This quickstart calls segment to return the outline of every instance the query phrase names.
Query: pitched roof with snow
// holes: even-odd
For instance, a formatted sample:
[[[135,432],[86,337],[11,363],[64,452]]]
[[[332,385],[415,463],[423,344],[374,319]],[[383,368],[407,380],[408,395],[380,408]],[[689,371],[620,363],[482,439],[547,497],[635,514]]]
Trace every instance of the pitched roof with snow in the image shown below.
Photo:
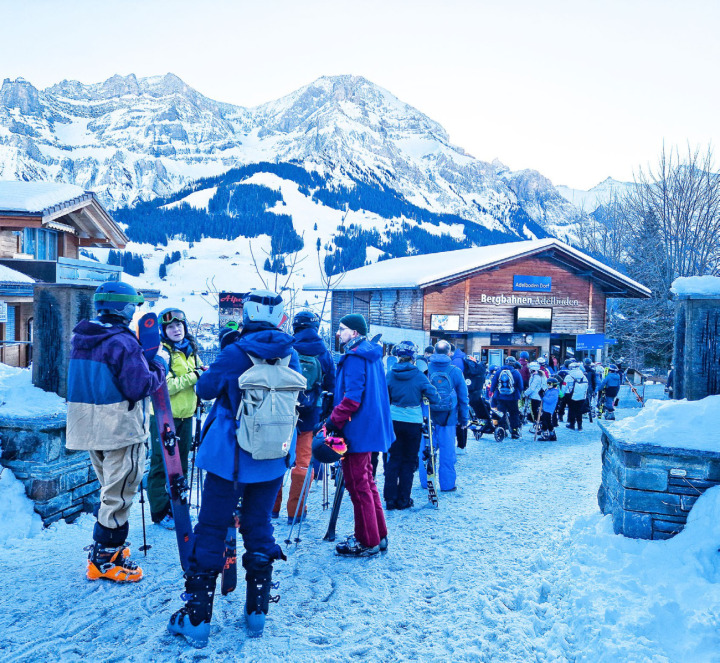
[[[472,273],[500,265],[512,260],[548,253],[561,254],[591,271],[595,275],[608,280],[615,285],[619,285],[630,290],[629,296],[648,297],[652,293],[648,288],[559,240],[550,237],[547,239],[522,241],[399,258],[382,261],[350,271],[330,290],[342,291],[388,289],[409,289],[424,288],[450,280],[461,278]],[[305,290],[326,290],[322,284],[305,284]]]
[[[31,213],[44,214],[49,210],[59,205],[66,205],[78,202],[86,197],[91,198],[92,194],[75,185],[52,182],[0,181],[0,212]]]

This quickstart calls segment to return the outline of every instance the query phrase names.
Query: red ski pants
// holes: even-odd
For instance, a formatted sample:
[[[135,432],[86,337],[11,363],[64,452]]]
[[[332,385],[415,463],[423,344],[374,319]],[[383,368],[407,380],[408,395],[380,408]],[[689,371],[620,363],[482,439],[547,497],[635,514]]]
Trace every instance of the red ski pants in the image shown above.
[[[378,545],[381,539],[387,536],[387,529],[381,500],[372,473],[371,452],[353,453],[347,452],[342,460],[343,477],[354,508],[355,534],[356,540],[363,545],[373,547]]]

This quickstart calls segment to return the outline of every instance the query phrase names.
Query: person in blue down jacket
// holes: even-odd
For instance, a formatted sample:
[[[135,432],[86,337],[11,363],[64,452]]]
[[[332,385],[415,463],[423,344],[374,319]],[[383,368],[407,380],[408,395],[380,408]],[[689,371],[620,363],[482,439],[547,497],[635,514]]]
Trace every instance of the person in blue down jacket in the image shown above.
[[[467,386],[462,371],[452,364],[450,356],[450,344],[442,339],[435,345],[435,353],[430,357],[428,374],[431,384],[435,386],[438,392],[438,402],[429,409],[434,427],[434,444],[438,450],[438,478],[441,491],[449,492],[457,489],[455,465],[456,460],[455,437],[457,425],[467,426],[469,419],[469,403]],[[427,478],[425,466],[421,461],[419,475],[422,488],[427,488]],[[424,454],[424,444],[421,444],[421,459]]]
[[[499,368],[493,377],[491,387],[492,398],[491,403],[496,405],[500,410],[508,413],[511,430],[511,439],[519,439],[520,421],[520,414],[518,404],[523,386],[523,380],[517,368],[517,360],[510,355],[503,366]],[[503,388],[499,383],[504,371],[509,371],[513,379],[513,392],[508,394],[502,393]]]
[[[185,583],[186,591],[183,595],[186,605],[171,616],[168,631],[186,636],[193,644],[207,644],[216,580],[224,565],[224,539],[235,508],[241,497],[240,530],[246,552],[241,557],[246,572],[247,588],[245,614],[249,635],[254,638],[262,633],[270,599],[273,560],[285,558],[281,548],[274,542],[271,511],[285,473],[294,458],[295,437],[285,458],[258,461],[238,446],[236,417],[242,398],[237,379],[253,365],[250,356],[267,360],[290,357],[289,367],[300,373],[298,355],[293,348],[294,339],[277,328],[283,317],[283,300],[277,293],[263,290],[252,290],[243,303],[243,327],[237,341],[227,344],[214,363],[198,379],[196,390],[199,398],[216,401],[204,424],[202,442],[196,458],[196,465],[207,472],[202,493],[201,509],[195,531],[195,542]]]
[[[466,373],[466,361],[468,356],[462,349],[451,346],[453,349],[451,363],[458,368],[463,373],[464,377]],[[467,444],[467,426],[463,426],[459,424],[456,426],[457,452],[455,453],[465,453],[465,449]]]
[[[614,409],[614,402],[622,382],[622,377],[616,364],[611,364],[606,375],[599,388],[599,393],[604,394],[605,404],[605,419],[610,420],[615,420]]]
[[[428,378],[415,364],[418,349],[411,341],[404,341],[394,347],[393,351],[398,358],[398,362],[387,374],[387,382],[393,426],[396,438],[389,450],[389,458],[385,470],[384,496],[387,510],[411,508],[414,504],[410,496],[421,443],[423,418],[422,404],[425,397],[432,404],[437,403],[438,399],[437,391],[430,383]]]
[[[298,312],[294,317],[292,323],[295,342],[293,347],[300,356],[301,365],[309,360],[315,363],[316,382],[300,395],[299,416],[297,425],[296,461],[291,473],[291,482],[287,504],[288,524],[291,524],[298,508],[306,472],[311,471],[311,481],[313,476],[312,461],[312,449],[313,431],[319,424],[321,407],[317,405],[323,391],[332,393],[334,391],[336,371],[332,356],[319,334],[320,319],[318,315],[308,310]],[[273,517],[279,516],[283,495],[281,487],[273,508]],[[307,499],[299,516],[303,519],[307,514]]]
[[[382,360],[382,347],[367,340],[368,329],[364,316],[357,314],[347,314],[340,319],[337,335],[344,348],[344,353],[337,365],[334,409],[325,423],[327,432],[344,436],[348,449],[341,460],[345,484],[353,504],[355,525],[354,533],[335,547],[338,555],[368,557],[388,549],[387,529],[382,504],[372,473],[371,452],[386,452],[394,440],[387,387]]]

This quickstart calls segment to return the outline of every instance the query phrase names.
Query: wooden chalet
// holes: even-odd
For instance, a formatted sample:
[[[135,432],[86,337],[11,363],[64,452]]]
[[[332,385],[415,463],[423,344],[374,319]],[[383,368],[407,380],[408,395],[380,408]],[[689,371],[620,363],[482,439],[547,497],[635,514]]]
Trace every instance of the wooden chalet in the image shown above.
[[[545,353],[554,354],[560,359],[570,353],[579,357],[589,352],[598,357],[612,340],[605,338],[606,299],[611,298],[646,298],[651,294],[648,288],[557,239],[543,239],[502,244],[387,260],[347,272],[332,290],[332,324],[335,331],[342,315],[352,312],[364,314],[373,334],[382,333],[383,342],[391,344],[411,339],[421,348],[444,337],[463,350],[493,363],[505,356],[527,350],[533,358]],[[304,290],[323,291],[323,286],[310,283]]]

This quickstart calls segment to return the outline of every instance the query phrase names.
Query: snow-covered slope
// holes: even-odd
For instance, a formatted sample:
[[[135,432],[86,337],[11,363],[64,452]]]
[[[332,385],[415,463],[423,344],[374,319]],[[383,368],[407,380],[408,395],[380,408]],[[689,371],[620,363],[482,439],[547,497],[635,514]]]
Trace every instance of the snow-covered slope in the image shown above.
[[[438,212],[458,214],[491,229],[503,230],[515,224],[524,238],[534,234],[522,228],[524,215],[548,228],[572,223],[577,213],[541,175],[527,171],[514,175],[501,165],[479,161],[450,143],[446,130],[425,115],[364,78],[348,75],[322,78],[278,100],[253,108],[245,108],[209,100],[172,74],[148,78],[115,76],[102,83],[87,85],[67,80],[41,91],[24,79],[5,80],[0,91],[0,179],[58,180],[94,190],[111,209],[175,192],[196,179],[220,173],[244,163],[294,161],[334,177],[342,185],[348,175],[396,190],[413,204]],[[533,181],[540,182],[541,194]]]

